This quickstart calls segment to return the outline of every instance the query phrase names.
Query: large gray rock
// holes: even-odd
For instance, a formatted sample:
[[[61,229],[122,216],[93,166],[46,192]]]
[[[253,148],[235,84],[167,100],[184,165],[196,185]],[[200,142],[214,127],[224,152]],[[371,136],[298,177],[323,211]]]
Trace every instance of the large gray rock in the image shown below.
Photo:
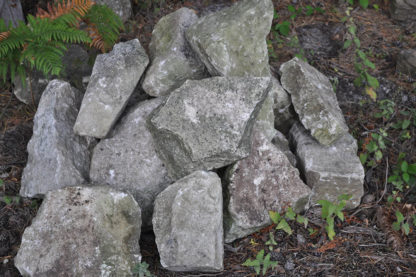
[[[195,24],[186,31],[186,37],[194,50],[199,56],[206,66],[212,76],[254,76],[259,77],[270,76],[268,60],[268,53],[266,37],[270,31],[274,9],[272,1],[268,0],[242,0],[230,7],[208,15],[202,18]]]
[[[160,261],[163,267],[175,271],[221,271],[223,268],[223,210],[222,187],[220,178],[214,172],[196,171],[173,184],[156,197],[153,219],[153,227],[156,238],[156,242],[160,256]]]
[[[296,114],[293,108],[290,95],[283,88],[278,80],[274,77],[272,77],[272,81],[273,85],[270,94],[274,96],[273,108],[274,116],[274,127],[281,132],[285,133],[285,134],[289,132],[291,125],[295,122]]]
[[[290,148],[289,142],[287,139],[281,132],[277,131],[275,136],[273,137],[272,142],[276,147],[286,155],[291,164],[295,167],[297,166],[297,159],[295,155],[293,153]]]
[[[323,146],[316,141],[300,123],[295,123],[290,131],[291,139],[296,148],[296,154],[300,161],[300,167],[306,179],[306,183],[312,188],[312,192],[311,202],[314,203],[322,199],[337,203],[339,195],[346,194],[353,196],[347,203],[347,208],[352,208],[360,205],[360,200],[364,193],[363,186],[365,176],[363,167],[357,155],[357,144],[355,139],[348,133],[344,135],[330,146]]]
[[[397,61],[396,70],[401,73],[406,74],[413,78],[416,78],[416,49],[407,49],[403,50],[399,53]]]
[[[48,193],[30,227],[26,228],[22,238],[22,243],[15,259],[15,265],[23,276],[132,276],[131,268],[141,260],[139,244],[141,221],[140,209],[137,203],[130,194],[116,191],[107,187],[69,187],[64,189],[56,190]]]
[[[106,5],[110,8],[120,17],[123,22],[125,22],[130,18],[132,14],[132,10],[131,1],[129,0],[96,0],[95,2],[98,4],[102,5]]]
[[[137,39],[116,44],[111,52],[97,56],[92,73],[74,128],[75,133],[84,136],[90,136],[98,138],[102,138],[106,137],[108,133],[121,114],[126,105],[149,61],[145,51]]]
[[[151,220],[154,198],[171,183],[167,175],[167,171],[162,162],[158,157],[155,151],[153,139],[146,126],[146,120],[148,116],[162,101],[161,99],[154,99],[148,101],[142,102],[132,108],[114,129],[110,133],[110,137],[106,139],[101,140],[94,149],[91,164],[90,175],[91,181],[101,184],[107,184],[119,190],[130,192],[135,198],[141,207],[143,227],[147,227],[151,226]]]
[[[190,47],[188,43],[185,39],[185,30],[191,25],[197,21],[198,17],[195,12],[187,8],[182,8],[162,18],[156,25],[152,33],[152,39],[149,48],[151,61],[151,65],[147,70],[142,86],[146,93],[153,96],[160,96],[169,94],[171,91],[179,87],[188,79],[194,79],[192,80],[202,79],[209,76],[204,65]]]
[[[247,156],[250,150],[250,138],[253,125],[271,86],[270,78],[242,77],[215,77],[198,81],[187,80],[184,85],[174,91],[169,95],[164,104],[157,109],[149,120],[149,128],[152,133],[156,143],[156,149],[167,167],[169,175],[174,179],[178,179],[187,175],[196,170],[208,170],[225,166]]]
[[[333,91],[332,86],[328,78],[316,69],[297,57],[281,65],[280,69],[281,73],[281,81],[283,88],[287,90],[291,96],[292,102],[295,110],[305,128],[311,131],[312,136],[322,144],[327,146],[348,132],[348,127],[345,122],[341,109],[339,107],[335,93]]]
[[[416,31],[416,0],[393,0],[389,3],[391,3],[391,17],[399,23],[404,26],[408,28],[412,31]]]
[[[88,176],[90,161],[90,153],[88,150],[88,142],[86,138],[80,137],[73,133],[73,125],[75,121],[82,98],[82,93],[71,87],[69,83],[58,80],[53,80],[48,85],[43,94],[34,119],[34,124],[33,135],[28,145],[28,161],[23,173],[20,194],[26,197],[37,197],[42,196],[48,191],[64,187],[77,185],[86,182]]]
[[[305,185],[299,176],[299,171],[291,165],[286,155],[272,144],[260,131],[253,133],[252,149],[249,157],[239,161],[229,168],[226,175],[226,212],[224,217],[225,239],[226,242],[231,242],[237,238],[241,238],[258,230],[272,223],[268,212],[272,210],[282,212],[286,207],[291,206],[298,212],[303,210],[308,201],[311,191],[309,187]]]

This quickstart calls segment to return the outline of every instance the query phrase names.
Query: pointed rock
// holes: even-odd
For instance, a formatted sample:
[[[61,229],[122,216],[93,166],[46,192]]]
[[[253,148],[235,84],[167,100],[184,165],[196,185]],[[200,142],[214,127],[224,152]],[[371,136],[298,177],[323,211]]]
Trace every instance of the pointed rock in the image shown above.
[[[155,140],[157,151],[167,167],[169,175],[176,180],[189,174],[196,170],[208,170],[225,166],[247,156],[250,150],[250,137],[254,123],[271,86],[270,78],[215,77],[198,81],[187,80],[184,85],[172,92],[163,104],[154,112],[149,121],[149,128]]]
[[[195,51],[208,69],[209,73],[213,76],[247,76],[266,77],[270,75],[266,37],[270,31],[274,9],[272,1],[268,0],[242,0],[232,6],[206,16],[200,19],[186,31],[186,37]]]
[[[310,188],[303,183],[299,176],[299,172],[296,168],[292,166],[285,154],[273,145],[261,132],[258,131],[253,133],[253,141],[250,156],[238,162],[228,169],[226,176],[227,184],[225,193],[226,197],[225,203],[226,211],[224,216],[225,242],[231,242],[238,238],[244,237],[272,223],[269,216],[269,211],[275,211],[282,212],[284,208],[292,206],[296,212],[303,210],[308,201],[308,198],[311,192]]]
[[[130,18],[132,14],[132,10],[131,1],[129,0],[96,0],[95,2],[98,4],[102,5],[106,5],[110,8],[120,17],[123,22],[125,22]]]
[[[92,73],[74,128],[75,133],[84,136],[90,136],[98,138],[105,138],[119,117],[126,105],[149,61],[145,51],[137,39],[129,41],[116,44],[111,52],[97,56]]]
[[[331,84],[328,78],[316,69],[305,62],[297,58],[293,59],[281,65],[280,69],[281,75],[281,82],[284,89],[289,92],[295,110],[305,128],[311,131],[312,136],[316,138],[322,145],[329,145],[348,132],[348,127],[346,124]]]
[[[295,123],[290,131],[291,139],[296,148],[296,154],[300,161],[300,166],[306,179],[306,183],[312,188],[312,192],[311,202],[315,203],[319,200],[326,200],[337,203],[339,195],[346,194],[353,196],[347,203],[347,208],[354,208],[360,204],[360,200],[364,193],[363,185],[364,181],[364,169],[357,155],[357,145],[356,141],[348,132],[330,146],[324,146],[318,143],[300,123]]]
[[[73,134],[73,125],[75,121],[82,98],[82,93],[71,87],[69,83],[58,80],[52,80],[48,85],[42,95],[34,120],[33,136],[28,144],[28,161],[23,173],[20,194],[26,197],[41,197],[48,191],[68,186],[72,186],[84,183],[88,179],[88,175],[90,162],[90,153],[88,149],[88,143],[87,139]]]
[[[141,207],[143,227],[151,227],[151,217],[153,210],[153,203],[156,196],[168,186],[171,182],[167,175],[167,171],[162,162],[158,157],[155,150],[153,139],[146,126],[146,120],[150,113],[152,111],[162,103],[162,99],[157,98],[139,103],[130,110],[115,128],[111,132],[109,138],[101,140],[95,148],[92,155],[90,174],[91,181],[101,184],[107,184],[118,190],[130,192],[135,198]]]
[[[221,271],[223,268],[223,257],[224,253],[223,244],[223,211],[222,188],[221,181],[217,174],[211,172],[197,171],[174,183],[156,197],[153,219],[153,226],[156,238],[156,242],[160,256],[160,261],[163,267],[175,271]]]
[[[185,30],[191,25],[197,21],[198,17],[195,12],[187,8],[182,8],[160,19],[153,30],[151,42],[149,48],[151,59],[151,64],[146,73],[142,86],[146,93],[153,96],[161,96],[166,95],[183,84],[188,79],[196,80],[205,78],[209,76],[204,65],[193,51],[188,43],[185,39]]]
[[[52,191],[47,194],[38,212],[31,225],[24,232],[20,248],[15,259],[15,265],[23,276],[128,276],[132,276],[131,268],[141,260],[139,244],[141,221],[140,209],[137,203],[130,194],[122,193],[106,187],[69,187],[63,189]]]

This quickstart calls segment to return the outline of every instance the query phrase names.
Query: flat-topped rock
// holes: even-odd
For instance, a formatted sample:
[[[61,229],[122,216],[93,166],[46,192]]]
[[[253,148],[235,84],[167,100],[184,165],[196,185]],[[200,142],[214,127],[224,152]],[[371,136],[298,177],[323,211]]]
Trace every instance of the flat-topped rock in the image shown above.
[[[220,11],[206,15],[200,19],[186,31],[186,37],[194,50],[203,62],[212,76],[252,76],[261,77],[270,76],[268,53],[266,38],[270,30],[273,17],[274,9],[272,1],[268,0],[243,0],[237,2],[233,6],[222,9]]]
[[[205,78],[209,76],[204,64],[200,60],[191,48],[189,44],[185,39],[185,33],[186,29],[197,21],[198,17],[193,10],[186,8],[182,8],[161,18],[154,28],[149,48],[151,63],[146,73],[142,86],[146,93],[152,96],[161,96],[166,95],[183,84],[188,79],[196,80]]]
[[[23,276],[48,276],[52,277],[59,276],[132,276],[131,268],[141,261],[139,242],[141,226],[141,216],[139,206],[130,194],[116,191],[107,187],[82,187],[76,186],[53,191],[47,193],[38,212],[31,225],[24,231],[20,248],[14,260],[15,265]]]
[[[331,84],[328,78],[312,66],[298,58],[293,59],[281,65],[280,69],[281,75],[281,82],[284,89],[290,94],[294,108],[305,128],[311,131],[312,136],[318,140],[323,145],[329,145],[348,132],[348,127],[346,124]]]
[[[155,203],[153,218],[153,227],[162,266],[170,270],[177,271],[219,271],[223,270],[223,258],[224,254],[223,237],[223,207],[222,188],[221,181],[217,174],[211,172],[201,171],[197,171],[174,183],[157,196]]]
[[[82,136],[90,136],[98,138],[105,138],[121,114],[125,107],[149,61],[145,51],[137,38],[133,40],[116,44],[111,52],[97,56],[89,83],[76,121],[74,127],[74,132]]]
[[[167,171],[163,163],[159,158],[156,153],[153,139],[146,126],[146,122],[147,118],[152,111],[162,103],[162,99],[158,98],[142,102],[131,108],[114,129],[110,133],[109,138],[101,140],[94,149],[91,162],[90,177],[92,182],[103,184],[107,184],[118,190],[130,192],[134,197],[140,206],[142,213],[142,222],[144,227],[150,227],[154,200],[158,194],[166,188],[171,182],[167,175]]]
[[[28,161],[22,175],[20,194],[25,197],[42,197],[46,192],[68,186],[73,186],[87,182],[90,163],[90,151],[87,149],[89,144],[87,139],[74,134],[73,127],[82,98],[82,93],[72,87],[69,83],[58,80],[51,80],[42,95],[34,120],[33,135],[27,146],[28,152]]]
[[[250,137],[254,123],[271,86],[270,78],[240,77],[216,77],[197,81],[188,80],[182,86],[171,93],[164,102],[152,115],[149,120],[149,128],[156,142],[156,150],[167,167],[169,175],[174,179],[178,179],[187,175],[196,170],[208,170],[225,166],[247,156],[250,151]]]
[[[324,146],[318,143],[301,124],[297,123],[290,130],[291,139],[296,148],[296,154],[300,161],[300,167],[303,172],[306,179],[306,183],[312,188],[312,195],[311,200],[314,204],[320,199],[336,202],[339,196],[343,194],[351,195],[352,197],[347,203],[346,208],[354,208],[360,204],[360,200],[364,193],[363,185],[364,181],[364,169],[357,155],[357,145],[356,141],[348,132],[330,146]]]

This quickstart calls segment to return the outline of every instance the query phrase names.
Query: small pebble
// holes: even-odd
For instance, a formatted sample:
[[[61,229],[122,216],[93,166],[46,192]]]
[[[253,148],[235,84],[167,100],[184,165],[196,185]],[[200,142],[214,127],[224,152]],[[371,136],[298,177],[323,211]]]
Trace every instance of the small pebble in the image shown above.
[[[292,261],[288,260],[285,265],[286,266],[284,266],[286,270],[291,271],[295,268],[295,265]]]
[[[306,243],[306,240],[303,235],[299,234],[297,234],[297,240],[299,245],[302,245]]]
[[[372,194],[367,194],[363,197],[362,202],[363,204],[367,204],[371,203],[375,201],[375,196]]]

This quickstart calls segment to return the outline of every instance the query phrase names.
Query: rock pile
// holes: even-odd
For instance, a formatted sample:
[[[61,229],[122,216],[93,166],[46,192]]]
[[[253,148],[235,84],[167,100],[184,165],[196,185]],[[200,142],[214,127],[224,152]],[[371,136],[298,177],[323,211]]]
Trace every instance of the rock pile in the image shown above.
[[[55,80],[50,82],[42,96],[35,120],[34,134],[28,147],[29,161],[24,171],[21,195],[33,197],[45,197],[38,215],[23,236],[23,242],[16,260],[17,267],[24,276],[56,276],[62,269],[70,276],[129,276],[132,265],[140,261],[138,243],[141,228],[153,228],[162,265],[173,271],[220,271],[223,267],[224,243],[243,237],[270,224],[269,210],[280,211],[289,206],[300,212],[320,199],[335,200],[340,194],[352,194],[349,207],[357,206],[363,193],[364,171],[356,154],[357,146],[346,125],[328,79],[313,67],[296,58],[282,65],[280,81],[272,75],[268,65],[266,37],[271,25],[273,6],[270,0],[241,0],[232,6],[199,18],[190,10],[183,8],[161,19],[154,31],[149,60],[138,40],[116,44],[110,53],[98,56],[81,104],[82,94],[66,82]],[[124,110],[136,84],[141,84],[145,91],[156,98],[138,103]],[[290,151],[289,143],[294,145],[295,155]]]

